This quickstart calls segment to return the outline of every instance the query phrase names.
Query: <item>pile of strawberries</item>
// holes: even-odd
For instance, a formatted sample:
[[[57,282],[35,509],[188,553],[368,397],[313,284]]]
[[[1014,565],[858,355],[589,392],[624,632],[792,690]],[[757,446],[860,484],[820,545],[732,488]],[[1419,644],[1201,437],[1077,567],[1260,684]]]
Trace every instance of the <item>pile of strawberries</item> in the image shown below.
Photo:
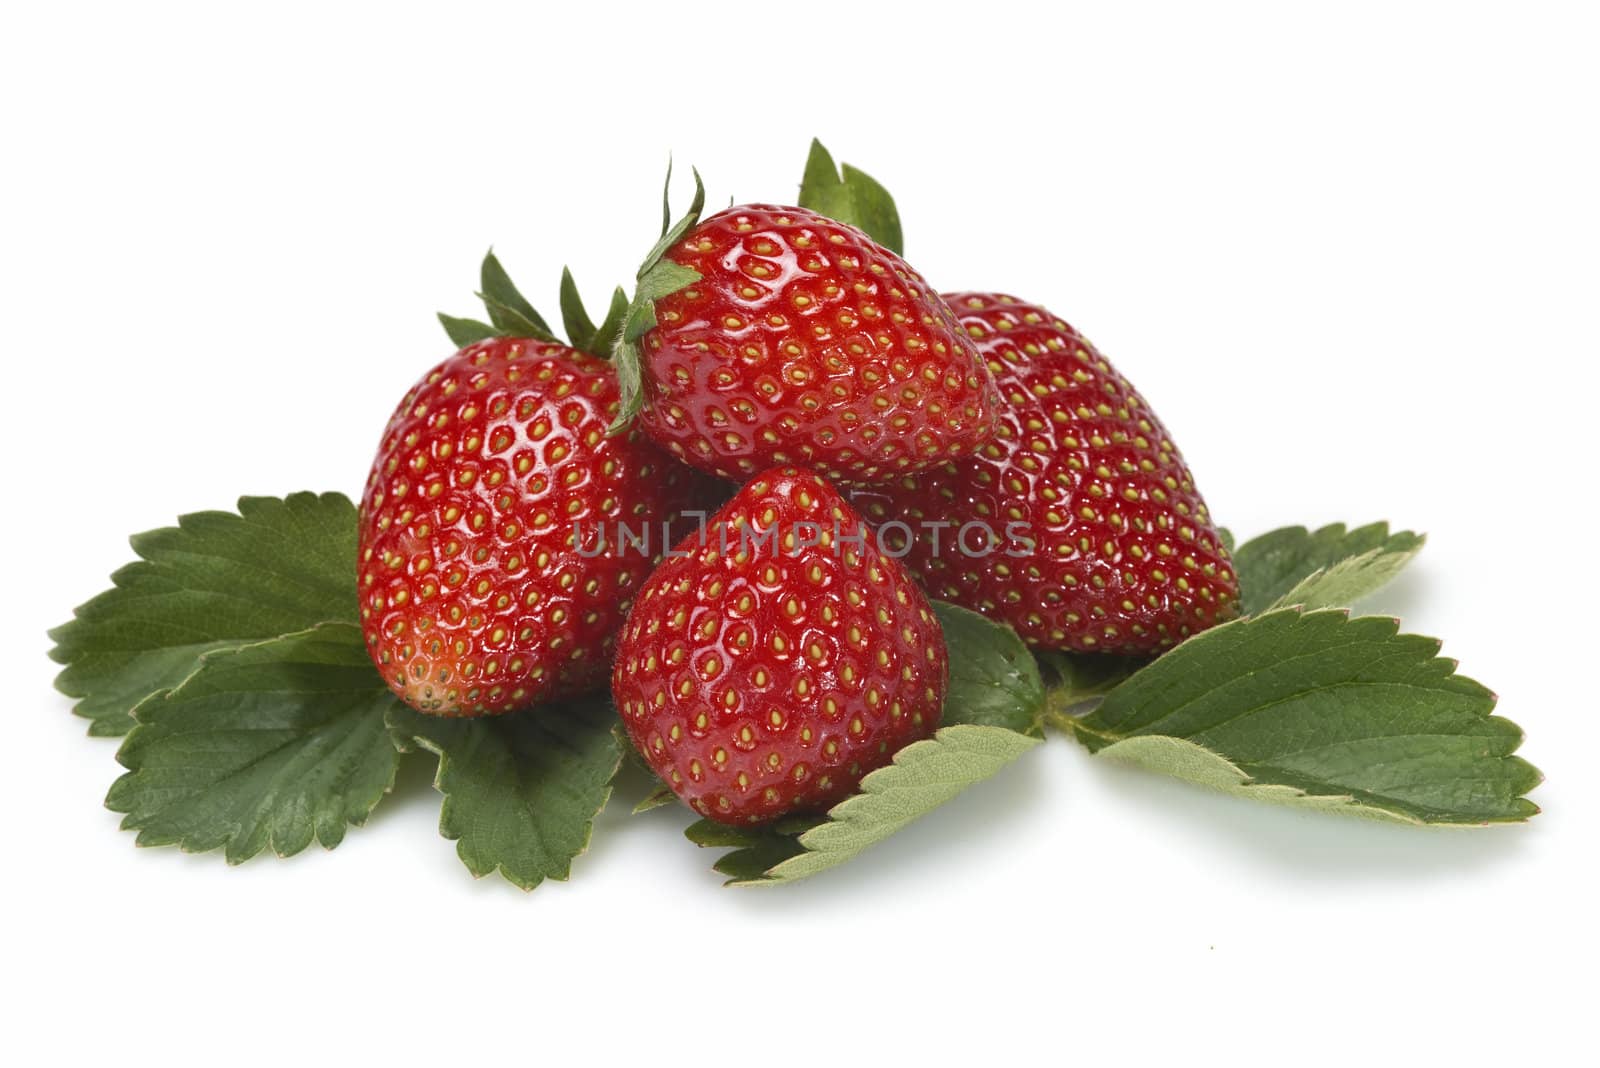
[[[564,345],[490,257],[482,281],[489,322],[441,317],[461,350],[427,373],[403,398],[386,430],[362,498],[359,559],[360,612],[369,652],[391,689],[416,710],[450,717],[500,714],[609,686],[632,743],[661,780],[704,817],[740,825],[829,808],[899,749],[938,728],[949,672],[947,647],[928,597],[952,601],[1012,627],[1034,648],[1149,656],[1237,613],[1238,585],[1205,504],[1171,437],[1142,397],[1081,334],[1044,307],[992,292],[937,293],[899,254],[856,227],[804,207],[741,204],[702,220],[698,175],[695,203],[646,256],[632,301],[619,292],[598,327],[585,313],[568,276],[563,283]]]

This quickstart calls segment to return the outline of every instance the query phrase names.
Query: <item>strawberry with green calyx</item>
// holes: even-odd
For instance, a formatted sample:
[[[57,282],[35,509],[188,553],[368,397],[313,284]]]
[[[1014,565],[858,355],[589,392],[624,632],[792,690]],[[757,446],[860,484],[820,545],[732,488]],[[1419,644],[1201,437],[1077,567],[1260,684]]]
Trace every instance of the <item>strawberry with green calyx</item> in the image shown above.
[[[701,221],[704,191],[698,176],[691,211],[667,229],[644,263],[615,354],[624,403],[614,427],[625,428],[636,415],[646,433],[685,462],[722,477],[740,481],[773,464],[803,464],[837,481],[867,485],[973,453],[992,434],[997,397],[988,371],[943,301],[902,258],[861,231],[808,209],[760,204],[735,206]]]
[[[702,501],[706,482],[637,434],[606,435],[620,402],[616,378],[608,362],[555,340],[544,320],[514,287],[491,252],[484,262],[482,295],[490,322],[440,317],[453,339],[465,347],[433,369],[407,393],[389,422],[367,483],[360,511],[358,573],[361,622],[369,653],[391,689],[423,713],[467,716],[498,713],[603,686],[615,637],[632,597],[659,556],[617,537],[618,525],[649,532],[651,547],[668,542],[661,532]],[[599,328],[590,324],[567,274],[563,281],[563,306],[573,339],[587,347],[621,326],[617,304]]]
[[[641,590],[619,641],[612,683],[613,699],[634,745],[660,778],[697,812],[724,823],[764,823],[792,813],[824,810],[854,790],[864,775],[888,763],[902,746],[932,734],[939,722],[950,671],[942,631],[923,594],[899,563],[881,554],[867,526],[829,483],[809,471],[780,467],[759,475],[713,516],[702,536],[687,539],[659,567]]]
[[[852,500],[933,594],[1010,624],[1033,646],[1066,650],[1153,654],[1238,613],[1239,589],[1227,552],[1173,439],[1144,400],[1102,355],[1072,327],[1042,307],[999,294],[962,293],[946,295],[995,375],[1004,400],[996,436],[978,455],[855,493]]]

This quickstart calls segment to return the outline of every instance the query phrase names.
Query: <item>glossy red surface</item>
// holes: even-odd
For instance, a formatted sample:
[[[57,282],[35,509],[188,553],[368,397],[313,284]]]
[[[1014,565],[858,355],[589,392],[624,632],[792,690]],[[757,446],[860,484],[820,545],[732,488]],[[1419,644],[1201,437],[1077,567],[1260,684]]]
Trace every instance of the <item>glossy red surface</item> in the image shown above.
[[[992,433],[997,397],[988,371],[943,300],[902,259],[855,230],[804,209],[749,204],[701,221],[666,256],[701,273],[700,281],[655,302],[658,325],[641,338],[647,401],[640,420],[647,433],[686,462],[738,482],[773,464],[801,463],[839,482],[870,483],[971,453]]]
[[[879,554],[863,522],[828,483],[811,473],[790,468],[761,473],[714,516],[703,544],[691,538],[680,547],[690,555],[665,560],[642,589],[618,645],[612,695],[635,747],[665,783],[701,814],[726,823],[764,822],[792,812],[822,810],[853,791],[863,775],[890,761],[897,750],[937,728],[948,682],[948,660],[942,632],[924,596],[901,566]]]
[[[443,716],[497,713],[603,686],[615,638],[632,598],[667,543],[658,528],[701,500],[708,481],[674,461],[634,432],[611,439],[604,432],[618,405],[618,386],[609,364],[561,345],[522,339],[494,339],[469,346],[431,370],[402,400],[385,431],[361,505],[359,563],[361,621],[371,656],[391,688],[414,708]],[[613,532],[618,521],[655,527],[650,556],[611,537],[605,550],[586,558],[575,543],[575,532],[595,548],[601,523]]]
[[[1072,650],[1151,654],[1236,613],[1238,584],[1203,499],[1168,432],[1138,393],[1084,337],[1046,309],[998,294],[962,293],[946,295],[996,377],[1003,399],[996,436],[977,456],[853,494],[851,499],[871,523],[905,522],[912,532],[885,527],[885,543],[894,551],[908,545],[905,561],[932,594],[1011,624],[1030,645]],[[992,530],[1001,543],[984,553],[965,553],[957,539],[960,525],[977,522]],[[975,528],[965,541],[969,548],[984,544],[984,532]],[[937,548],[926,522],[945,522]]]

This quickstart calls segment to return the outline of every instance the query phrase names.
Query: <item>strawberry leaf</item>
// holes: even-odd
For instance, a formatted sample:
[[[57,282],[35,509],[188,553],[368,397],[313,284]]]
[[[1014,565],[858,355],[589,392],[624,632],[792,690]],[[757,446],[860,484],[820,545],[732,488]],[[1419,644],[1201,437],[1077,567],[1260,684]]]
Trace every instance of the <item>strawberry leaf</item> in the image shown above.
[[[445,313],[437,313],[437,317],[452,342],[460,349],[489,338],[503,336],[501,331],[492,325],[476,320],[451,316]]]
[[[554,335],[547,323],[517,288],[491,249],[486,255],[480,270],[480,290],[477,295],[484,303],[494,326],[507,336],[528,337],[544,341],[555,341]]]
[[[457,719],[423,715],[395,702],[388,711],[388,723],[396,745],[408,749],[419,745],[440,758],[435,784],[444,796],[439,830],[446,839],[456,840],[458,856],[475,877],[497,871],[518,887],[530,891],[546,879],[566,880],[573,860],[587,849],[594,820],[610,796],[611,782],[621,762],[621,750],[614,729],[616,717],[604,699],[546,705],[497,717]]]
[[[177,687],[191,673],[202,654],[304,630],[326,621],[355,621],[356,509],[347,497],[337,494],[298,493],[285,498],[240,498],[237,513],[210,511],[181,516],[177,526],[136,535],[129,541],[140,559],[112,575],[113,588],[76,609],[73,620],[51,631],[53,659],[65,665],[54,683],[63,693],[80,699],[73,711],[90,720],[90,735],[118,737],[135,726],[130,711],[150,694]]]
[[[813,139],[800,188],[799,205],[861,230],[875,242],[903,256],[903,235],[897,209],[891,196],[879,182],[848,164],[837,170],[833,158],[819,140]]]
[[[781,862],[805,852],[805,847],[799,843],[797,836],[823,822],[821,817],[796,817],[781,821],[772,827],[750,828],[725,825],[706,819],[699,820],[685,829],[685,837],[700,847],[731,849],[712,865],[713,870],[730,878],[726,885],[739,885],[763,881],[764,874]]]
[[[267,847],[282,857],[300,852],[314,840],[330,850],[340,843],[348,825],[360,826],[393,784],[399,758],[383,726],[385,710],[397,703],[372,667],[358,625],[339,621],[248,645],[208,652],[174,690],[149,696],[136,710],[137,725],[124,742],[117,757],[128,770],[110,789],[105,804],[124,815],[123,828],[138,831],[138,845],[177,845],[191,853],[222,848],[229,864],[241,863]]]
[[[1425,537],[1408,531],[1390,533],[1386,522],[1377,522],[1350,531],[1342,524],[1331,524],[1311,533],[1304,527],[1281,528],[1246,542],[1231,553],[1241,589],[1241,609],[1249,616],[1294,603],[1308,608],[1345,607],[1376,591],[1395,576],[1421,550]]]
[[[896,753],[892,763],[865,776],[857,793],[834,806],[823,820],[794,835],[794,827],[779,826],[770,830],[717,827],[704,820],[689,827],[688,836],[699,844],[736,847],[734,852],[721,858],[713,868],[730,877],[727,886],[794,882],[841,864],[958,795],[968,787],[987,778],[1037,744],[1040,740],[1002,727],[959,724],[942,728],[931,738],[912,743]]]
[[[1044,701],[1044,686],[1037,666],[1023,642],[1011,628],[989,620],[979,614],[943,601],[931,602],[942,628],[952,668],[943,713],[943,724],[988,724],[1038,736]]]
[[[1455,674],[1455,662],[1439,657],[1436,639],[1399,634],[1396,620],[1377,617],[1350,619],[1343,611],[1285,608],[1218,626],[1188,640],[1118,686],[1087,717],[1052,717],[1053,724],[1072,731],[1091,751],[1252,798],[1347,812],[1415,824],[1481,824],[1524,820],[1538,810],[1524,795],[1542,779],[1534,767],[1514,754],[1523,737],[1517,725],[1492,714],[1496,698],[1476,681]]]

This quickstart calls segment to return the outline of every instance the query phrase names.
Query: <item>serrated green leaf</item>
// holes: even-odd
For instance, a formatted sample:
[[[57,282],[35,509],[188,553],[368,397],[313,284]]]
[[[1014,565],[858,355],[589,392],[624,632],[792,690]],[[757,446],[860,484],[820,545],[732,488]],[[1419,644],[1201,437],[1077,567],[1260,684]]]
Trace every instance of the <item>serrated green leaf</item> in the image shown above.
[[[229,864],[238,864],[268,847],[282,857],[298,853],[314,840],[330,850],[342,841],[347,825],[360,826],[393,784],[399,758],[384,726],[384,711],[397,703],[373,668],[357,624],[340,622],[205,655],[175,690],[150,696],[135,710],[138,723],[119,749],[118,760],[129,769],[111,788],[105,804],[124,814],[123,828],[138,831],[139,845],[177,845],[191,853],[223,848]]]
[[[1037,666],[1024,643],[1011,628],[988,620],[979,614],[946,602],[932,601],[933,610],[939,619],[949,654],[950,678],[942,716],[943,725],[976,724],[1004,727],[1022,733],[1038,735],[1045,691]]]
[[[1287,608],[1224,624],[1191,638],[1112,691],[1095,711],[1080,719],[1063,721],[1091,751],[1253,797],[1426,824],[1479,824],[1524,820],[1538,810],[1524,795],[1541,780],[1537,770],[1514,754],[1523,736],[1516,724],[1492,714],[1495,697],[1477,682],[1456,674],[1454,662],[1439,657],[1436,639],[1399,634],[1396,620],[1377,617],[1351,619],[1342,611]]]
[[[1344,524],[1333,524],[1312,532],[1301,526],[1279,529],[1250,540],[1233,551],[1232,556],[1241,591],[1241,609],[1249,616],[1294,602],[1309,608],[1346,606],[1374,592],[1398,573],[1422,548],[1425,537],[1408,531],[1390,533],[1387,522],[1378,522],[1348,531]]]
[[[517,288],[491,249],[484,258],[480,273],[480,291],[477,295],[485,304],[492,324],[507,335],[554,342],[554,335],[547,323]]]
[[[806,851],[798,839],[798,834],[821,822],[817,819],[807,820],[802,825],[777,828],[737,828],[702,819],[685,829],[685,836],[699,846],[731,849],[712,864],[713,870],[728,877],[728,886],[763,881],[764,874],[776,865]]]
[[[236,513],[213,511],[182,516],[175,527],[146,532],[129,539],[140,559],[112,575],[113,587],[76,609],[73,620],[51,631],[53,660],[66,665],[54,683],[66,695],[80,699],[74,711],[90,720],[90,735],[118,737],[134,726],[130,711],[150,694],[176,687],[192,672],[201,654],[304,630],[324,621],[355,621],[356,509],[344,495],[299,493],[284,499],[243,497]]]
[[[898,254],[903,254],[903,234],[896,206],[888,191],[872,177],[848,164],[837,170],[833,158],[819,140],[813,139],[799,194],[799,205],[861,230],[879,244]]]
[[[598,354],[592,347],[596,332],[596,328],[586,311],[569,268],[564,267],[560,284],[560,303],[565,331],[570,345],[580,351],[592,354]]]
[[[474,319],[451,316],[445,313],[437,313],[437,317],[452,342],[460,349],[489,338],[502,336],[502,332],[493,326]]]
[[[841,864],[985,779],[1039,743],[1039,739],[997,726],[958,724],[941,728],[933,737],[910,744],[895,754],[892,763],[865,776],[857,793],[834,806],[824,819],[812,826],[790,824],[769,829],[726,827],[702,819],[685,833],[701,845],[732,846],[736,850],[720,859],[714,869],[730,877],[727,885],[761,885],[799,880]]]
[[[1228,528],[1222,527],[1218,527],[1216,531],[1218,539],[1222,545],[1230,554],[1234,551],[1236,543],[1234,535]]]
[[[573,859],[587,850],[594,820],[610,796],[612,780],[621,762],[621,750],[614,728],[617,718],[604,700],[586,700],[540,706],[512,714],[474,719],[454,719],[424,715],[398,704],[389,710],[388,723],[398,746],[419,745],[440,757],[435,786],[444,794],[440,825],[441,835],[457,842],[458,856],[475,877],[497,871],[520,888],[530,891],[546,879],[567,880]]]

